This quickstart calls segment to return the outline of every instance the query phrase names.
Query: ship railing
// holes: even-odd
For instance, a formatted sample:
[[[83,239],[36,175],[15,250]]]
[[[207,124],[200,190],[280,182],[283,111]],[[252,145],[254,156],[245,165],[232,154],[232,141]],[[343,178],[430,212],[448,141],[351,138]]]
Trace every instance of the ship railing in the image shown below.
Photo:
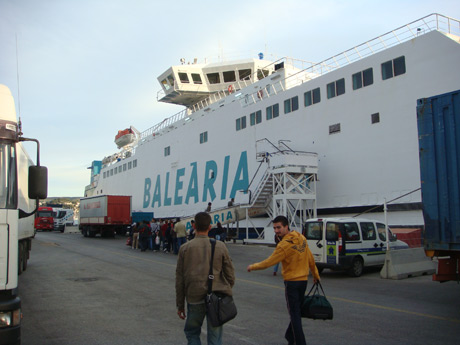
[[[383,50],[407,41],[432,31],[439,31],[458,36],[460,36],[460,21],[443,15],[434,13],[398,28],[361,44],[323,61],[313,65],[275,83],[262,88],[250,94],[241,95],[240,102],[243,107],[256,103],[273,95],[299,85],[307,81],[347,65]]]

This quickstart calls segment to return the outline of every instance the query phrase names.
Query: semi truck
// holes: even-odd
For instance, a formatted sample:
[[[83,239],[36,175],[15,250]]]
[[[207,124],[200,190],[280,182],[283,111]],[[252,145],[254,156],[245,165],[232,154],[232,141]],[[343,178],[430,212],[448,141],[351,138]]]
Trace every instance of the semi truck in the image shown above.
[[[419,139],[420,170],[421,176],[422,205],[425,225],[423,233],[424,248],[427,256],[438,259],[437,273],[433,275],[433,280],[443,282],[453,280],[460,281],[459,271],[460,265],[460,90],[452,92],[418,100],[417,109],[417,119]]]
[[[54,216],[54,230],[59,230],[57,231],[64,232],[67,224],[73,225],[73,218],[74,214],[73,210],[69,209],[59,208],[53,208]]]
[[[54,228],[54,223],[53,208],[43,206],[45,207],[39,207],[35,217],[34,225],[36,232],[37,230],[46,231],[52,231]]]
[[[132,223],[131,214],[131,196],[104,195],[89,197],[80,199],[80,217],[79,228],[84,237],[93,237],[99,234],[103,237],[113,236],[116,234],[121,235],[125,235]]]
[[[14,100],[9,88],[4,85],[0,85],[0,345],[20,344],[21,310],[21,301],[18,295],[18,276],[27,266],[32,239],[34,235],[34,214],[38,209],[40,199],[47,199],[47,168],[40,165],[39,144],[38,140],[23,137],[21,123],[17,121]],[[36,166],[34,164],[24,148],[23,142],[35,142],[37,146]]]

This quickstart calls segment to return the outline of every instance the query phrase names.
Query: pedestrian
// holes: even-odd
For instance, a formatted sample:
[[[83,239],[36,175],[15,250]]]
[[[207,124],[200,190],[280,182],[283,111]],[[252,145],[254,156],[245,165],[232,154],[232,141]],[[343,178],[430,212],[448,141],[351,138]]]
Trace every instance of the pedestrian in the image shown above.
[[[205,298],[207,294],[208,280],[210,266],[211,252],[211,245],[208,233],[211,228],[211,216],[203,211],[195,215],[195,223],[196,235],[194,239],[181,246],[179,253],[176,269],[176,303],[178,316],[182,319],[186,319],[184,330],[189,345],[201,344],[200,337],[201,329],[206,313]],[[213,265],[213,274],[214,278],[212,286],[213,291],[224,293],[231,296],[233,287],[235,280],[234,268],[226,246],[222,242],[216,241]],[[222,345],[223,326],[213,327],[207,319],[207,345]],[[187,302],[187,315],[185,312],[185,299]]]
[[[189,240],[192,240],[195,236],[195,221],[193,220],[191,220],[191,227],[189,233]]]
[[[149,222],[150,221],[144,220],[141,225],[139,229],[139,243],[142,252],[146,251],[149,247],[149,239],[151,236],[151,231],[150,227]]]
[[[174,227],[174,231],[176,235],[176,245],[174,253],[177,255],[180,248],[185,242],[186,244],[186,237],[187,235],[185,225],[182,221],[181,223],[179,218],[178,217],[176,223]]]
[[[222,241],[222,235],[224,232],[224,230],[220,222],[219,221],[216,225],[215,235],[215,239],[220,241],[221,239]]]
[[[153,218],[151,223],[150,223],[152,234],[152,243],[153,251],[155,252],[159,250],[161,241],[160,238],[160,226],[156,219],[154,218]]]
[[[286,339],[290,345],[305,345],[306,343],[302,327],[301,316],[301,306],[306,289],[309,272],[311,271],[315,283],[320,281],[319,273],[314,261],[313,256],[309,248],[305,237],[298,232],[289,230],[288,218],[282,216],[277,216],[273,221],[273,226],[275,234],[281,239],[271,256],[261,262],[252,264],[247,267],[248,272],[255,270],[265,269],[272,266],[277,263],[282,262],[282,273],[284,281],[287,307],[290,318],[290,322],[285,334]]]
[[[171,251],[173,247],[173,242],[172,229],[170,220],[167,220],[166,223],[167,224],[166,229],[165,235],[166,239],[166,248],[165,252],[167,253],[171,252]]]
[[[209,202],[205,211],[205,212],[209,212],[207,213],[211,212],[212,203],[210,202]]]
[[[228,207],[232,207],[234,204],[234,198],[230,198],[232,199],[228,202]]]
[[[139,231],[139,226],[137,223],[133,223],[132,230],[132,249],[138,249]]]
[[[160,229],[161,238],[162,246],[163,251],[166,252],[167,250],[167,243],[166,232],[168,225],[167,221],[163,219],[162,222]]]

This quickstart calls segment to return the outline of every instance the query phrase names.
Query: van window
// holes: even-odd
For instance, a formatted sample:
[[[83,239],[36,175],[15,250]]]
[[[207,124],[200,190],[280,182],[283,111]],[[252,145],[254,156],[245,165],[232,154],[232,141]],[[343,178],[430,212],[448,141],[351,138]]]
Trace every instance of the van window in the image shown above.
[[[309,222],[305,224],[305,236],[307,239],[314,240],[321,240],[322,238],[322,231],[323,229],[322,222]]]
[[[363,241],[364,240],[376,240],[376,233],[374,224],[371,222],[362,222],[360,223],[362,234]]]
[[[329,241],[338,241],[339,235],[339,223],[330,223],[328,222],[326,226],[326,240]]]
[[[380,240],[385,241],[386,241],[386,232],[385,225],[381,223],[377,223],[377,229]]]
[[[345,232],[345,239],[348,241],[360,241],[359,230],[357,223],[351,222],[353,223],[345,223],[343,224]]]

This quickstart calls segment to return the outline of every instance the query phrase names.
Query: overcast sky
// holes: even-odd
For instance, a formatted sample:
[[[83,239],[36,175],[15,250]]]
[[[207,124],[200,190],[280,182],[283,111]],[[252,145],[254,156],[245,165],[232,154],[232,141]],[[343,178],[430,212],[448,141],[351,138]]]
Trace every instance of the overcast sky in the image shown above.
[[[142,131],[181,110],[181,107],[157,102],[156,97],[160,87],[156,78],[170,66],[178,64],[181,58],[191,61],[222,57],[227,59],[257,57],[257,52],[264,52],[266,56],[288,57],[317,62],[434,12],[460,19],[460,1],[390,0],[386,1],[282,0],[185,1],[127,0],[0,0],[0,83],[9,86],[17,103],[18,95],[17,60],[19,67],[19,81],[20,109],[24,135],[41,141],[41,163],[49,169],[48,196],[83,196],[85,186],[89,183],[89,167],[92,161],[117,152],[114,137],[118,130],[133,126]],[[16,56],[16,36],[18,52]]]

